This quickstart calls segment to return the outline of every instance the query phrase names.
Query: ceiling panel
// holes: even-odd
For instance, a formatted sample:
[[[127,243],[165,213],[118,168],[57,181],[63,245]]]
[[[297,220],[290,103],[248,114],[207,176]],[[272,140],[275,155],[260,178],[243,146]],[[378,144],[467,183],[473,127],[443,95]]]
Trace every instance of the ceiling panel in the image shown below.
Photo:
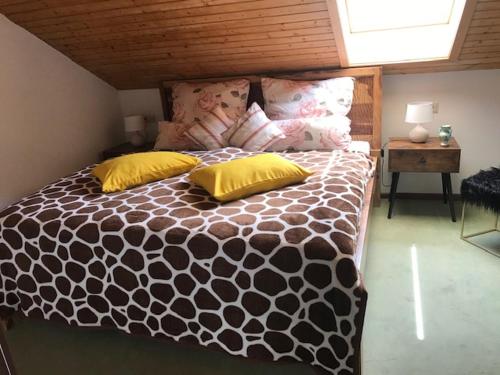
[[[0,0],[0,11],[13,21],[34,34],[117,88],[135,88],[156,87],[159,81],[207,76],[236,75],[275,71],[312,69],[340,66],[339,58],[328,10],[329,0],[78,0],[48,0],[36,1]],[[449,62],[422,63],[386,66],[386,72],[391,73],[500,67],[500,0],[479,0],[458,61]]]
[[[472,19],[466,33],[465,39],[457,58],[453,61],[447,62],[448,61],[406,64],[386,66],[383,71],[387,74],[428,72],[443,71],[450,71],[476,69],[493,69],[500,68],[500,0],[478,0],[475,8],[472,14]]]

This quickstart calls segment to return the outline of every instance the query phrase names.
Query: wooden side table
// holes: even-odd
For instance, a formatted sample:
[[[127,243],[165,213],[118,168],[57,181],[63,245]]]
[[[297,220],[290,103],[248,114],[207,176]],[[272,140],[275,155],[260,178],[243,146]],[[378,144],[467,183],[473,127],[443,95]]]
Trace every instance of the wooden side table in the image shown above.
[[[392,174],[392,180],[389,200],[390,202],[388,214],[388,218],[391,219],[394,206],[400,172],[422,172],[441,173],[442,179],[443,195],[444,203],[448,202],[452,221],[455,222],[456,218],[454,207],[452,187],[450,173],[455,173],[459,172],[460,166],[460,159],[461,149],[454,137],[451,139],[448,147],[444,147],[440,146],[440,139],[436,137],[432,137],[425,143],[413,143],[407,138],[390,138],[388,145],[389,156],[388,169]]]
[[[102,160],[106,160],[112,158],[128,154],[143,152],[152,151],[155,143],[146,143],[141,146],[135,146],[129,143],[124,143],[119,145],[103,151],[102,154]]]

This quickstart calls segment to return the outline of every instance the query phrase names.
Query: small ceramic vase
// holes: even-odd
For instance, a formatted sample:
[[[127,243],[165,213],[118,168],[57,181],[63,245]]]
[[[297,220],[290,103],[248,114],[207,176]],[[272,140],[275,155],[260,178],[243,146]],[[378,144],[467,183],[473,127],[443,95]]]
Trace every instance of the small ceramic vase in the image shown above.
[[[449,142],[451,138],[452,132],[451,125],[442,125],[440,128],[439,132],[439,136],[441,141],[441,146],[443,147],[447,147],[449,146]]]

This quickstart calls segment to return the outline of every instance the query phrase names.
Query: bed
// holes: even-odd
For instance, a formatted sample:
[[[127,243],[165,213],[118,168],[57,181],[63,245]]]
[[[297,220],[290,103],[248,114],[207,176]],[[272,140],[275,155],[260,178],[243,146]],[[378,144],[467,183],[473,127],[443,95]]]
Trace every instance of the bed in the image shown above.
[[[4,317],[16,310],[29,317],[57,321],[81,327],[112,327],[130,334],[152,336],[205,347],[259,360],[305,362],[326,373],[337,374],[360,373],[360,345],[367,295],[361,276],[369,209],[375,196],[377,158],[362,152],[324,151],[280,153],[288,159],[313,170],[315,174],[304,183],[223,204],[216,201],[182,175],[113,194],[103,194],[89,167],[59,180],[4,210],[0,215],[0,305]],[[362,68],[291,75],[296,79],[316,79],[345,75],[357,77],[352,114],[354,139],[370,142],[375,157],[380,147],[380,68]],[[201,158],[202,166],[256,154],[236,148],[186,152]],[[254,84],[251,94],[258,98],[258,88]],[[166,119],[170,102],[165,99]]]

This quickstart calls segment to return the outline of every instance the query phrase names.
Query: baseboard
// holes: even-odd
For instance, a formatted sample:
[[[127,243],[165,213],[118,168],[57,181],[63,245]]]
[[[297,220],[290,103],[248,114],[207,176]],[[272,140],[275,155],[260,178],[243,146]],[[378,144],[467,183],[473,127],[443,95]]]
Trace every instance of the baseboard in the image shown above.
[[[399,199],[405,199],[426,200],[443,200],[443,195],[438,193],[396,193],[396,198]],[[461,198],[460,194],[453,194],[454,201],[455,200],[461,200]],[[389,193],[382,193],[381,196],[383,199],[387,199],[389,197]]]

